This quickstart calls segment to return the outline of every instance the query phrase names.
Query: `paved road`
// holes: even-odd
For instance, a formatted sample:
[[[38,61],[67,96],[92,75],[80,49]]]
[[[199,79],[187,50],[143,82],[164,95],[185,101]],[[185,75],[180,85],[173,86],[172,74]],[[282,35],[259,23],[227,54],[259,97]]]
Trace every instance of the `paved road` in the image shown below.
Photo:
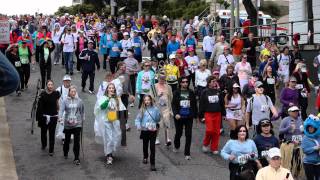
[[[187,162],[184,158],[183,151],[177,153],[173,153],[171,148],[167,149],[163,143],[164,139],[163,134],[160,134],[161,145],[157,146],[156,151],[156,162],[157,172],[149,172],[149,165],[142,164],[142,142],[139,138],[139,134],[137,130],[133,129],[127,133],[127,147],[120,147],[118,151],[115,155],[115,160],[113,166],[105,166],[104,161],[103,146],[95,143],[94,138],[93,125],[94,121],[93,108],[96,100],[95,96],[87,93],[83,93],[79,91],[79,95],[83,100],[85,104],[86,118],[84,125],[83,143],[84,157],[81,157],[81,165],[77,166],[73,165],[73,154],[71,151],[68,160],[63,159],[62,145],[59,140],[56,142],[55,153],[53,157],[48,156],[48,152],[41,151],[40,138],[40,129],[36,127],[34,135],[30,134],[31,121],[25,120],[29,118],[31,106],[36,90],[35,91],[36,81],[41,76],[37,66],[34,71],[31,72],[31,76],[29,88],[19,97],[13,94],[5,98],[8,120],[11,130],[11,136],[15,161],[19,178],[23,180],[71,180],[75,179],[79,180],[86,179],[92,180],[109,179],[192,179],[198,179],[223,180],[228,179],[229,173],[226,162],[219,156],[205,154],[201,152],[202,141],[204,133],[204,125],[196,122],[194,124],[191,151],[192,160]],[[57,86],[61,85],[61,81],[65,71],[60,65],[53,67],[52,77]],[[132,128],[134,123],[134,119],[137,112],[137,106],[129,109],[129,120]],[[105,71],[101,70],[96,73],[95,85],[96,89],[103,78]],[[80,88],[81,74],[77,73],[73,76],[73,84]],[[221,149],[229,137],[221,136],[220,147]],[[182,147],[184,147],[184,136],[182,139]],[[279,121],[274,125],[278,127]]]
[[[85,158],[81,157],[81,166],[72,165],[73,153],[71,152],[68,160],[63,159],[62,146],[59,141],[56,142],[55,153],[53,157],[48,156],[48,151],[43,152],[40,147],[40,129],[36,127],[34,135],[30,134],[31,121],[26,120],[29,116],[32,102],[35,94],[35,86],[37,79],[40,75],[37,67],[31,74],[29,89],[22,93],[22,97],[18,97],[14,94],[6,97],[6,103],[8,120],[11,130],[11,136],[13,147],[14,156],[16,163],[19,179],[25,180],[46,179],[78,179],[164,179],[215,179],[219,180],[228,178],[228,171],[226,162],[219,156],[208,155],[201,153],[201,144],[204,133],[204,125],[195,123],[193,130],[193,137],[191,151],[192,161],[186,161],[182,151],[176,154],[166,148],[163,143],[156,148],[156,162],[157,172],[149,172],[149,165],[142,164],[142,142],[139,138],[139,133],[133,128],[127,135],[128,147],[121,147],[115,155],[114,165],[106,167],[104,161],[103,147],[95,143],[94,138],[93,126],[94,120],[93,109],[96,99],[94,95],[80,92],[79,96],[85,101],[86,120],[84,124],[84,137],[83,146]],[[61,80],[64,74],[62,67],[60,66],[54,66],[52,76],[57,86],[61,84]],[[129,108],[130,114],[130,123],[133,127],[133,120],[137,111],[137,107]],[[103,78],[105,71],[101,71],[96,74],[95,88],[99,83]],[[73,77],[73,83],[80,88],[80,74],[76,73]],[[227,139],[223,136],[219,146],[223,146]],[[160,140],[164,140],[162,132]],[[184,136],[182,142],[184,145]]]

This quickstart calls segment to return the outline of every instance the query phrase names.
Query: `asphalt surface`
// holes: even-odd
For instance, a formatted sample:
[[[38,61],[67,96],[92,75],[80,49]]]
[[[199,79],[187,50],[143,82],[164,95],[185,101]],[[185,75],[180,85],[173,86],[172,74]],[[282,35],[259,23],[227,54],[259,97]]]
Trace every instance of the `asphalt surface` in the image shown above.
[[[204,133],[204,124],[195,121],[193,125],[193,129],[191,151],[192,160],[188,161],[184,159],[183,149],[185,141],[182,135],[181,150],[177,153],[172,152],[172,146],[168,149],[164,144],[164,133],[160,129],[160,137],[161,145],[156,145],[156,172],[151,172],[149,164],[145,166],[142,162],[143,155],[142,150],[142,142],[139,138],[139,133],[134,126],[134,121],[137,111],[137,102],[135,107],[129,109],[129,122],[131,127],[131,131],[127,132],[127,147],[120,147],[114,155],[115,159],[112,166],[105,166],[104,159],[103,146],[98,144],[94,140],[94,133],[93,129],[94,119],[93,110],[96,99],[95,95],[81,92],[81,73],[74,73],[72,83],[78,87],[79,96],[84,102],[85,106],[86,120],[83,128],[84,132],[83,137],[83,155],[80,151],[81,166],[77,166],[73,164],[73,158],[72,145],[70,146],[69,159],[65,160],[63,156],[61,140],[56,140],[55,147],[55,153],[53,157],[49,156],[47,151],[41,151],[40,134],[40,128],[35,124],[33,136],[30,132],[31,128],[30,113],[32,104],[36,91],[36,84],[37,80],[40,76],[39,68],[35,65],[35,70],[32,70],[28,89],[23,92],[21,97],[17,97],[15,93],[10,95],[5,98],[8,120],[13,147],[13,151],[19,179],[24,180],[75,180],[130,179],[167,179],[165,180],[173,179],[222,180],[229,179],[229,172],[227,162],[222,159],[219,155],[204,154],[201,150]],[[56,87],[60,86],[65,72],[61,65],[53,66],[52,75]],[[101,70],[96,72],[95,85],[95,90],[103,79],[106,70]],[[228,135],[221,135],[219,149],[221,149],[228,139]],[[308,111],[314,111],[314,106],[310,103]],[[173,140],[175,130],[172,127],[171,139]],[[279,124],[279,120],[275,124],[276,129]],[[223,127],[227,127],[226,121]]]

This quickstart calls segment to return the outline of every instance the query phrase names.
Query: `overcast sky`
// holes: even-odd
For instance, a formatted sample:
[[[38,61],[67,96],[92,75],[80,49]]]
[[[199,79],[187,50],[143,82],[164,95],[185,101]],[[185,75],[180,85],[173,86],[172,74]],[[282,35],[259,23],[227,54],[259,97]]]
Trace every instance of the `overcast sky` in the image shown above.
[[[33,14],[36,12],[41,12],[44,14],[52,14],[57,11],[57,9],[61,6],[69,6],[72,4],[72,0],[5,0],[1,1],[0,9],[0,13],[3,14],[13,15],[18,14]]]

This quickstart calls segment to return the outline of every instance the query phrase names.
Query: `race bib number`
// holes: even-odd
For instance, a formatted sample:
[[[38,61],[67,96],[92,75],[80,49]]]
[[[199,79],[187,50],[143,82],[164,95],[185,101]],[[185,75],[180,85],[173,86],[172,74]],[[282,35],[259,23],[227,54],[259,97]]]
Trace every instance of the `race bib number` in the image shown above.
[[[261,151],[261,157],[267,157],[268,155],[268,150],[264,150],[266,151]]]
[[[140,48],[140,43],[134,43],[134,47],[138,48],[139,46]]]
[[[151,31],[150,30],[150,28],[145,28],[145,32]]]
[[[74,116],[69,116],[67,120],[67,124],[70,125],[76,125],[77,123],[77,117],[73,115]]]
[[[219,101],[219,97],[216,95],[212,96],[208,96],[208,102],[211,103],[217,103]]]
[[[261,111],[264,112],[268,110],[270,108],[266,105],[262,105],[261,107]]]
[[[173,75],[169,75],[168,78],[169,81],[176,81],[177,79],[177,77]]]
[[[299,89],[303,89],[303,84],[296,84],[296,89],[301,90]]]
[[[152,122],[147,122],[146,124],[146,128],[150,131],[156,131],[157,130],[156,123]]]
[[[162,53],[157,53],[157,58],[161,59],[162,58],[164,57],[164,54]]]
[[[185,108],[189,108],[190,106],[190,100],[181,100],[180,102],[180,106]]]
[[[187,45],[188,48],[193,48],[193,45]]]
[[[238,159],[239,164],[244,164],[250,159],[250,155],[246,154],[244,155],[238,156],[237,161]]]
[[[167,104],[165,99],[162,95],[159,99],[159,105],[163,107],[166,106],[167,106]]]
[[[292,141],[299,142],[303,141],[302,140],[302,135],[293,135],[292,137]]]
[[[21,62],[19,61],[15,61],[15,67],[21,67]]]
[[[275,79],[273,78],[267,78],[267,84],[273,84],[271,85],[275,84]]]
[[[115,46],[113,48],[112,46],[112,51],[117,52],[115,51],[119,51],[119,48]]]

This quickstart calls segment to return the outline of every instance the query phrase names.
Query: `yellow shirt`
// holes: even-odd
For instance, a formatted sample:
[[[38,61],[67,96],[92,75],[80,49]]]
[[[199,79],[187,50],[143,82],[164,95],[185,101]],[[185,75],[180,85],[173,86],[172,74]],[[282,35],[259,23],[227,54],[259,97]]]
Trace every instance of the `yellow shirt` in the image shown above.
[[[264,49],[259,53],[263,56],[261,57],[263,57],[267,55],[267,56],[271,56],[271,52],[266,48]],[[261,61],[262,62],[265,60],[262,58]]]
[[[174,85],[177,81],[180,75],[179,70],[179,68],[177,66],[169,64],[168,64],[164,66],[164,68],[166,75],[166,79],[168,83],[174,83]]]
[[[286,168],[281,167],[277,170],[276,170],[269,165],[259,170],[256,176],[256,180],[282,180],[286,178],[288,172],[290,174],[288,178],[288,180],[294,180],[289,170],[285,169]]]

